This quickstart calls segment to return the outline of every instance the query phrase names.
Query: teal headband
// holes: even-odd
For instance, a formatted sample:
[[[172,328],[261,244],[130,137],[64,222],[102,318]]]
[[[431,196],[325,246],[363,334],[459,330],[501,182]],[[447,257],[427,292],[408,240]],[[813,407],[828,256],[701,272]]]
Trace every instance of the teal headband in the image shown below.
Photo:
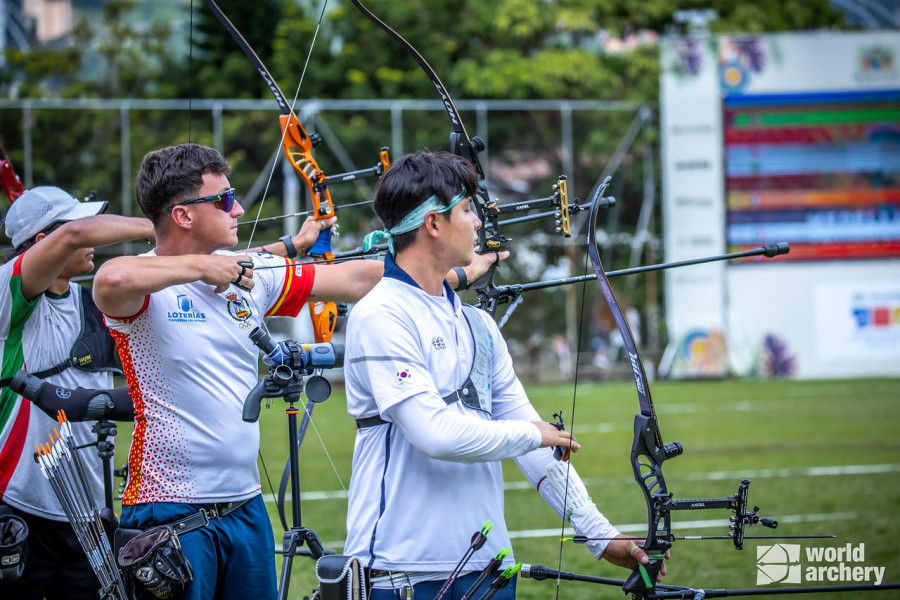
[[[363,243],[363,251],[367,252],[375,245],[386,239],[388,240],[390,251],[394,254],[393,240],[395,236],[415,230],[423,224],[426,214],[432,211],[439,213],[444,213],[449,211],[460,201],[467,196],[464,187],[458,195],[454,197],[448,205],[444,206],[434,194],[406,215],[397,225],[390,229],[377,230],[365,236]]]

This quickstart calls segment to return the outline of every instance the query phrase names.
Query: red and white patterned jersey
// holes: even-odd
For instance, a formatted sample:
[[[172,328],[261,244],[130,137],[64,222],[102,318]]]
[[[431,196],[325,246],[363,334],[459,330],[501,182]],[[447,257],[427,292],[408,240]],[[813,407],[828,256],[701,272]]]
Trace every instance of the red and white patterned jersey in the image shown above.
[[[105,317],[116,343],[135,408],[135,427],[129,459],[129,480],[121,502],[126,505],[154,502],[206,503],[243,500],[259,493],[260,489],[256,460],[259,446],[258,423],[245,423],[241,417],[245,398],[258,380],[258,351],[249,338],[250,331],[262,324],[263,316],[296,316],[308,298],[316,272],[311,265],[295,266],[283,258],[261,253],[252,255],[255,266],[279,266],[254,272],[255,287],[249,292],[232,285],[225,292],[214,294],[214,286],[201,282],[176,285],[148,295],[139,313],[127,318]]]

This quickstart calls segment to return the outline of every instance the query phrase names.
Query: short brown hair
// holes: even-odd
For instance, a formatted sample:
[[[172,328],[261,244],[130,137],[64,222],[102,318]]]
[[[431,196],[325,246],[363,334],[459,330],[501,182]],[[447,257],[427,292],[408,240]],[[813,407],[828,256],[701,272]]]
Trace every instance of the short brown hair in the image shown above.
[[[136,176],[134,185],[136,199],[144,215],[156,225],[166,206],[174,202],[188,199],[198,193],[203,184],[203,175],[210,173],[227,176],[231,172],[231,168],[224,156],[216,149],[192,143],[187,143],[150,152],[143,158],[141,167]]]

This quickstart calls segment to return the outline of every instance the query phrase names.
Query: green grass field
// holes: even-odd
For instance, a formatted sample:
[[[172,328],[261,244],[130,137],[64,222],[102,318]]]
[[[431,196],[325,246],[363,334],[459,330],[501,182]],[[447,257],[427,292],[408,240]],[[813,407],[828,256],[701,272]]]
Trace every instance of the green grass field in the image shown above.
[[[664,442],[681,441],[685,454],[664,463],[664,473],[674,498],[708,498],[734,495],[740,478],[751,478],[750,503],[761,507],[760,514],[781,521],[776,532],[786,535],[836,535],[836,539],[784,540],[808,548],[865,544],[864,566],[885,567],[884,582],[900,582],[900,514],[900,397],[900,379],[865,379],[811,382],[785,381],[656,382],[652,389]],[[572,459],[600,510],[626,533],[638,535],[647,530],[644,498],[632,476],[629,456],[637,399],[632,383],[579,384],[573,430],[584,448]],[[315,530],[327,547],[340,552],[345,532],[345,491],[349,483],[355,425],[345,412],[344,397],[338,389],[329,401],[319,405],[300,455],[303,525]],[[757,547],[778,541],[748,540],[742,552],[735,551],[730,540],[675,541],[666,583],[711,588],[756,588]],[[517,560],[557,568],[560,559],[559,520],[511,462],[506,467],[506,515]],[[272,408],[262,412],[262,457],[272,483],[277,487],[288,451],[287,419],[282,400],[272,400]],[[726,510],[676,511],[673,526],[675,535],[718,535],[726,533]],[[567,423],[572,422],[572,385],[527,385],[532,402],[545,418],[562,409]],[[562,570],[621,579],[628,574],[622,569],[596,560],[582,547],[568,542],[563,548]],[[622,598],[621,589],[563,581],[558,597],[569,599]],[[296,557],[291,578],[291,598],[301,598],[315,588],[314,563],[310,558]],[[519,580],[518,599],[556,598],[556,581]],[[273,502],[269,502],[278,548],[281,544],[281,529]],[[117,464],[123,463],[128,435],[120,436]],[[876,592],[872,598],[900,598],[900,590]],[[860,593],[808,595],[812,598],[858,597]],[[747,535],[777,533],[757,525]],[[262,472],[264,493],[269,493],[266,472]]]

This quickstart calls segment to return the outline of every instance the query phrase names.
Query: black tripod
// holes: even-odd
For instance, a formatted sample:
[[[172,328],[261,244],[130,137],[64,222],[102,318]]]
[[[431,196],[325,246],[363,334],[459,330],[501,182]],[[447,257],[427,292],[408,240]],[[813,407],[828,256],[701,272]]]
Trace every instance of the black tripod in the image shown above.
[[[112,484],[114,448],[114,441],[106,438],[114,438],[117,433],[117,426],[113,421],[105,420],[98,420],[92,427],[91,431],[96,434],[97,438],[96,442],[77,447],[80,449],[91,446],[96,446],[98,455],[102,462],[104,491],[104,501],[105,507],[111,511],[113,510],[113,495]]]
[[[297,414],[299,410],[295,405],[304,393],[311,403],[323,402],[330,396],[331,386],[325,378],[318,375],[309,376],[304,385],[304,375],[310,375],[317,369],[339,366],[342,361],[343,347],[329,343],[301,345],[292,341],[285,341],[277,344],[259,327],[250,333],[251,340],[266,354],[262,360],[269,366],[269,373],[252,389],[245,402],[242,419],[247,422],[258,421],[262,399],[280,397],[289,404],[285,410],[288,417],[289,443],[289,465],[291,485],[292,525],[284,534],[281,553],[283,557],[278,596],[279,600],[287,599],[293,558],[297,555],[310,556],[316,560],[326,554],[334,554],[334,551],[325,550],[315,531],[303,526],[301,513],[298,456],[299,451]],[[308,407],[304,419],[308,419],[312,406]],[[301,549],[305,542],[309,550]]]

